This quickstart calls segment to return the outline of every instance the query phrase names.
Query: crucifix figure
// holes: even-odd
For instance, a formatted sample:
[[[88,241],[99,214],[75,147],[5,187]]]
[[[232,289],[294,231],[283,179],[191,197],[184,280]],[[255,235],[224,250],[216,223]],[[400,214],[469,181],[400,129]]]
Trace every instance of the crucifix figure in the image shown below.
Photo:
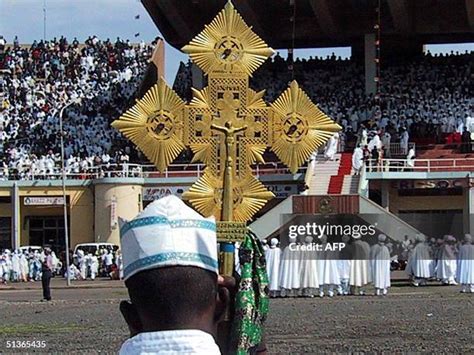
[[[226,221],[233,221],[233,193],[232,195],[233,187],[233,160],[232,156],[234,151],[235,139],[235,134],[239,132],[248,129],[246,125],[237,128],[233,126],[232,122],[230,120],[226,122],[224,127],[214,124],[211,125],[211,129],[224,133],[225,137],[226,154],[224,175],[223,182],[223,195],[222,202],[223,200],[222,219]]]

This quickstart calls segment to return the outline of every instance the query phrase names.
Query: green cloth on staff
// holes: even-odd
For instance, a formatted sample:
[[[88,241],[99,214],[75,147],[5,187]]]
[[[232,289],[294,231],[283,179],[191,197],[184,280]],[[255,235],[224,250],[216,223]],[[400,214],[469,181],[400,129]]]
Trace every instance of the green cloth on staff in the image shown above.
[[[232,329],[233,343],[236,354],[247,354],[251,348],[255,347],[262,341],[263,331],[263,324],[267,318],[269,304],[268,287],[268,277],[266,271],[266,265],[264,251],[261,242],[254,233],[249,230],[244,241],[240,246],[239,256],[241,271],[241,277],[235,301],[235,314]]]

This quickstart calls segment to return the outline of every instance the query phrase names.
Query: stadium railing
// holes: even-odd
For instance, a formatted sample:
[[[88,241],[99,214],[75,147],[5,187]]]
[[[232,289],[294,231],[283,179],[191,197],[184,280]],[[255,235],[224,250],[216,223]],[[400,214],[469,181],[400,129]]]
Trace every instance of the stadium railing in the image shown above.
[[[434,159],[413,159],[411,166],[408,163],[407,159],[386,159],[384,158],[378,163],[373,159],[368,160],[365,165],[366,171],[367,173],[376,172],[437,172],[462,171],[474,171],[474,158]]]
[[[160,172],[152,165],[130,164],[104,164],[88,168],[83,171],[66,171],[66,179],[79,180],[94,180],[106,178],[161,178],[184,177],[191,177],[198,178],[203,175],[205,167],[203,164],[172,164],[165,171]],[[43,171],[32,173],[26,169],[18,171],[18,169],[0,170],[0,180],[58,180],[62,179],[61,169],[56,167],[51,171]],[[257,178],[263,175],[278,174],[292,174],[282,163],[267,163],[252,166],[253,173]],[[306,166],[298,170],[298,173],[305,173]]]

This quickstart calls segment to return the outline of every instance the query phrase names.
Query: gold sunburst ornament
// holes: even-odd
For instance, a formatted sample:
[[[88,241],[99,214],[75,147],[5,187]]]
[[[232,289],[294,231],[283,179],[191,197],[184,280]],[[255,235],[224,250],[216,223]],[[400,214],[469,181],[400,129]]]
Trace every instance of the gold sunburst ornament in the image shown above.
[[[223,9],[214,19],[210,24],[205,26],[204,30],[200,33],[187,45],[182,48],[185,53],[189,54],[193,62],[197,65],[207,74],[214,72],[241,72],[250,75],[269,57],[275,52],[257,35],[252,30],[244,21],[240,15],[235,9],[231,2],[228,2]]]
[[[292,173],[296,173],[299,167],[308,159],[310,155],[329,139],[333,134],[341,129],[339,125],[335,123],[316,106],[311,101],[307,95],[299,86],[295,80],[290,85],[271,106],[274,113],[274,132],[271,144],[273,150],[277,155],[289,168]]]
[[[113,122],[112,126],[120,131],[136,145],[140,148],[150,161],[157,167],[159,171],[164,171],[169,164],[175,159],[184,148],[183,139],[184,108],[185,104],[173,90],[172,91],[162,78],[141,99],[137,100],[136,104],[122,115],[120,119]]]
[[[264,91],[256,92],[249,87],[249,77],[274,51],[247,26],[230,1],[216,18],[183,49],[208,76],[208,86],[200,90],[193,89],[193,100],[186,105],[162,79],[154,86],[125,113],[112,124],[141,149],[161,172],[176,158],[182,149],[189,146],[194,154],[193,162],[203,162],[206,166],[205,172],[183,196],[201,213],[206,216],[214,215],[218,221],[248,222],[274,195],[253,176],[251,164],[264,163],[263,154],[266,148],[271,148],[293,173],[309,158],[310,154],[327,141],[340,127],[316,107],[295,81],[270,107],[263,99]]]

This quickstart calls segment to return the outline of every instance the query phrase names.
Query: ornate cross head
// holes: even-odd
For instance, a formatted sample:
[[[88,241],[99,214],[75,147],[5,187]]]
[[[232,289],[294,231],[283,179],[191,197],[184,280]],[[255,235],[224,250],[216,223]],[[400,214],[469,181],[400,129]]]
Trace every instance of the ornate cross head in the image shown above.
[[[161,172],[171,163],[187,145],[194,154],[193,162],[203,162],[206,166],[203,176],[182,196],[205,216],[215,215],[216,220],[246,222],[274,196],[252,174],[251,164],[264,163],[263,153],[268,148],[274,151],[281,161],[287,165],[294,174],[314,151],[328,140],[341,127],[320,111],[294,80],[274,103],[267,105],[263,99],[264,91],[256,92],[249,87],[249,77],[274,51],[252,31],[229,1],[221,12],[187,45],[182,48],[208,77],[208,86],[201,90],[193,89],[193,100],[187,104],[161,79],[131,108],[112,124],[143,151]]]

